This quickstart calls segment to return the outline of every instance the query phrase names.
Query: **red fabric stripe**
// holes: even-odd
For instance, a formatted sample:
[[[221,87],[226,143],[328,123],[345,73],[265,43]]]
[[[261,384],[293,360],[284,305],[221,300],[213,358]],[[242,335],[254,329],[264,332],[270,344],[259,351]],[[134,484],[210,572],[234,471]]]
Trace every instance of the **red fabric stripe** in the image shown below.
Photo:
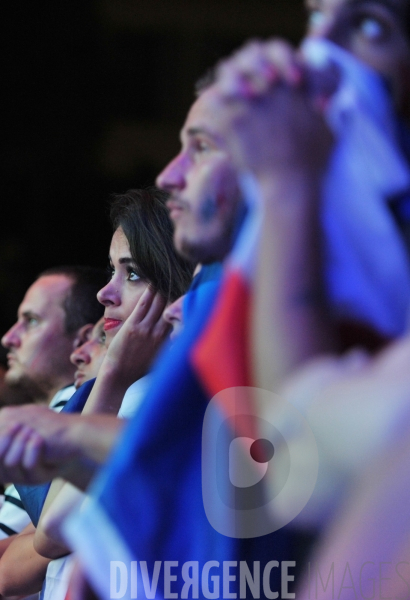
[[[249,327],[250,305],[251,301],[249,287],[240,272],[231,272],[222,284],[213,314],[203,333],[193,349],[191,355],[192,364],[203,386],[211,398],[219,392],[231,388],[245,387],[250,389],[240,391],[232,390],[228,393],[221,394],[218,398],[222,408],[227,416],[249,414],[248,409],[254,406],[251,374]],[[235,426],[237,434],[255,439],[257,435],[252,419],[239,418]],[[254,410],[250,410],[250,414],[255,414]]]
[[[223,283],[211,318],[191,354],[192,362],[205,388],[211,397],[221,390],[232,387],[251,385],[250,368],[249,334],[250,294],[247,284],[239,272],[231,272]]]

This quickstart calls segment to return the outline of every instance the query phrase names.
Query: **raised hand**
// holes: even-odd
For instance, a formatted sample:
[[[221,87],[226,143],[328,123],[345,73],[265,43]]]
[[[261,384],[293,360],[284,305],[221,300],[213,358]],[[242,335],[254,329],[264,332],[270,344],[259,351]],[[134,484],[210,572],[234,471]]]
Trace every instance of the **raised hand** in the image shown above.
[[[217,69],[217,85],[223,96],[238,99],[249,99],[263,95],[276,84],[281,82],[296,87],[302,86],[305,68],[298,52],[284,40],[273,39],[268,41],[254,40],[246,43],[244,47],[235,52],[230,58],[221,61]]]
[[[166,300],[158,293],[148,286],[132,312],[110,344],[101,370],[115,370],[116,374],[129,385],[147,373],[160,347],[170,332],[170,326],[163,318],[163,313],[166,306]]]
[[[106,413],[117,414],[126,391],[129,386],[147,373],[160,347],[165,340],[170,331],[171,327],[163,318],[163,314],[166,304],[166,300],[148,286],[134,309],[110,344],[100,370],[95,384],[84,408],[83,414],[98,413]]]

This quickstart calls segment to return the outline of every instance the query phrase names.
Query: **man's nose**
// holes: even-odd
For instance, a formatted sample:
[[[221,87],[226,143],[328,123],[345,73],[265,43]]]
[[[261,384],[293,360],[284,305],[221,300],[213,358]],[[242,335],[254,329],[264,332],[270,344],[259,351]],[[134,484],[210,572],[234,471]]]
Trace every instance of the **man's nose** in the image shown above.
[[[156,186],[166,191],[171,192],[176,189],[183,189],[185,186],[185,175],[187,159],[183,154],[179,154],[170,162],[158,176],[156,180]]]
[[[17,323],[7,331],[2,338],[1,341],[2,346],[8,349],[17,348],[21,345],[21,341],[19,331],[19,323]]]
[[[172,325],[178,322],[182,322],[182,311],[183,295],[171,304],[164,310],[163,317],[165,321]]]
[[[88,342],[87,342],[73,351],[71,355],[70,354],[70,359],[71,363],[78,367],[79,366],[84,363],[89,364],[91,359],[89,354],[87,351]]]

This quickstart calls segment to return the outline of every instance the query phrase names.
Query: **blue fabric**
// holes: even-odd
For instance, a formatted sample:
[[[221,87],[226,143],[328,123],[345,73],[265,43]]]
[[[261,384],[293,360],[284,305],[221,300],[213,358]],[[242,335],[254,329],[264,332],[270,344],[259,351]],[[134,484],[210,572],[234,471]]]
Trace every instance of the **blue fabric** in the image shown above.
[[[388,198],[390,208],[406,245],[407,250],[410,256],[410,188],[401,193]],[[406,123],[399,119],[397,121],[397,131],[399,144],[403,154],[408,163],[410,164],[410,131]]]
[[[34,525],[37,526],[43,507],[47,495],[51,484],[46,482],[46,484],[29,486],[30,485],[15,485],[25,509]],[[61,412],[71,413],[82,412],[95,381],[95,378],[86,382],[76,391],[63,408]]]
[[[201,480],[201,445],[203,416],[209,400],[190,364],[190,351],[207,321],[219,289],[219,276],[216,281],[208,281],[189,293],[195,295],[188,304],[194,311],[192,318],[173,347],[161,355],[152,374],[153,383],[137,415],[129,423],[116,449],[92,486],[91,492],[127,546],[132,556],[138,561],[146,561],[151,573],[155,561],[178,561],[180,565],[189,561],[198,561],[200,570],[207,561],[246,560],[252,567],[252,561],[261,561],[261,566],[270,560],[287,560],[289,534],[283,530],[257,539],[239,540],[221,535],[209,524],[203,506]],[[272,569],[272,589],[280,589],[277,573],[280,569]],[[180,595],[183,582],[179,578],[172,590]],[[157,590],[163,595],[163,581],[160,577]],[[231,591],[240,584],[231,584]],[[86,510],[82,516],[86,519]]]

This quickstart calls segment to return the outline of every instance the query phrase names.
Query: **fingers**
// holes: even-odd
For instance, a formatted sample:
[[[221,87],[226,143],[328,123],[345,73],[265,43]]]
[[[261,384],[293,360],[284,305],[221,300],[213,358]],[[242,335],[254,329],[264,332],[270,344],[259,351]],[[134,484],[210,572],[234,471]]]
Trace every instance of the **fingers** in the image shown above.
[[[217,70],[217,86],[222,95],[229,98],[249,99],[263,94],[275,84],[282,82],[292,86],[297,86],[302,82],[304,69],[301,59],[289,44],[281,40],[272,40],[267,42],[255,41],[250,42],[226,61],[221,62]]]
[[[167,300],[160,294],[156,293],[150,306],[146,314],[144,321],[148,323],[154,324],[158,322],[162,317],[162,316],[167,304]]]
[[[143,320],[139,324],[139,330],[147,339],[149,339],[154,348],[164,340],[171,330],[171,326],[167,323],[163,317],[163,314],[167,304],[167,302],[160,293],[156,293]]]
[[[13,481],[17,483],[24,483],[31,484],[49,480],[49,477],[44,477],[44,469],[41,461],[44,444],[43,438],[34,430],[30,427],[25,425],[14,425],[10,430],[7,436],[2,435],[1,440],[1,454],[0,459],[1,463],[0,472],[2,481]]]
[[[29,470],[34,468],[39,462],[42,451],[44,447],[44,440],[37,432],[33,431],[27,440],[24,452],[22,464],[23,468]]]
[[[162,316],[167,304],[166,299],[159,293],[148,286],[147,290],[143,294],[127,321],[128,325],[132,330],[136,325],[140,332],[151,332],[157,324],[161,326],[162,329],[167,330],[168,326],[165,327],[162,323]]]
[[[247,44],[228,59],[221,62],[217,70],[217,78],[216,87],[222,100],[228,101],[237,100],[250,100],[262,97],[275,88],[284,85],[293,89],[305,87],[315,109],[321,114],[326,110],[329,100],[339,86],[340,80],[340,70],[335,64],[330,63],[320,68],[309,66],[304,56],[285,41],[275,39],[264,42],[260,41],[253,41]]]
[[[163,314],[162,313],[156,324],[153,331],[153,336],[155,340],[159,343],[167,337],[172,330],[172,326],[163,318]]]
[[[15,467],[21,464],[23,459],[26,444],[33,432],[31,428],[27,426],[22,426],[14,436],[4,456],[3,462],[6,467]]]
[[[2,460],[6,454],[15,436],[19,431],[21,429],[22,425],[18,423],[13,424],[8,426],[2,426],[0,434],[0,460]]]
[[[34,484],[49,481],[53,476],[54,465],[45,463],[47,445],[56,431],[53,423],[56,417],[60,421],[63,416],[57,415],[47,408],[33,405],[16,407],[8,407],[1,410],[0,419],[0,480],[4,482],[11,481],[18,483]],[[58,422],[58,432],[61,440],[61,424]]]
[[[133,310],[129,318],[129,322],[137,323],[141,322],[146,316],[150,309],[153,302],[157,293],[155,291],[149,284],[146,289],[141,296],[137,304]]]

